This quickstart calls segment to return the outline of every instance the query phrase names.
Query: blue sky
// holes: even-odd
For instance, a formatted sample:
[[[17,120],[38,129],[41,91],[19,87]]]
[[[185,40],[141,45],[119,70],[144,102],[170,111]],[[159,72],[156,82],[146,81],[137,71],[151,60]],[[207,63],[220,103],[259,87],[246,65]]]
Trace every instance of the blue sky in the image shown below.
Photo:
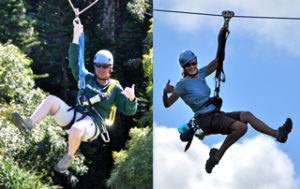
[[[274,143],[276,147],[290,159],[294,170],[293,177],[299,184],[300,166],[300,153],[298,149],[300,131],[299,127],[300,103],[300,91],[298,85],[300,78],[300,21],[271,20],[232,18],[229,25],[230,34],[227,41],[224,68],[226,75],[226,82],[222,83],[220,95],[224,99],[222,111],[248,110],[273,128],[281,126],[287,117],[292,117],[294,128],[286,144]],[[193,115],[192,111],[184,104],[182,100],[178,100],[174,105],[167,109],[163,108],[162,97],[163,90],[169,78],[173,86],[180,78],[181,69],[178,62],[178,54],[185,49],[190,49],[198,56],[198,66],[205,66],[215,57],[217,48],[217,38],[218,32],[224,22],[222,17],[214,17],[168,13],[154,11],[154,118],[155,128],[162,126],[170,129],[177,128],[188,121]],[[288,3],[278,0],[267,0],[262,2],[258,0],[247,2],[220,0],[216,1],[202,0],[189,0],[185,1],[175,0],[154,0],[154,8],[221,14],[222,10],[233,10],[236,15],[267,16],[300,17],[299,7],[300,3],[295,0]],[[209,148],[223,141],[225,136],[216,135],[205,138],[204,142]],[[239,143],[249,140],[261,135],[249,126],[248,132]],[[206,78],[208,84],[214,91],[214,74]],[[264,137],[269,139],[274,140],[270,137]]]

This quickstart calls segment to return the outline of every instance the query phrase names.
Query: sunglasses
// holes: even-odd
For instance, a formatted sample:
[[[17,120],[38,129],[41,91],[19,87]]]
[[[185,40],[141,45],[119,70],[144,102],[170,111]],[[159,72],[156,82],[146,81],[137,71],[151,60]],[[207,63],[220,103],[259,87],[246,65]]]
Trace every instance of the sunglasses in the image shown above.
[[[105,69],[111,66],[109,65],[111,64],[94,64],[95,67],[99,68],[103,67],[101,68]]]
[[[192,63],[188,63],[183,66],[185,68],[189,67],[193,65],[193,66],[197,65],[197,62],[190,62]]]

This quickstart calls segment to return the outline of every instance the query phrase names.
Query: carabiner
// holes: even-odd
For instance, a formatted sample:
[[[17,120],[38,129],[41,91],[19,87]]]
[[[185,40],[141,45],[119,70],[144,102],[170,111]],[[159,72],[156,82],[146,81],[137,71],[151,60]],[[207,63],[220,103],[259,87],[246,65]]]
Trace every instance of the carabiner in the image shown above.
[[[103,132],[102,130],[101,135],[102,140],[106,143],[109,143],[110,141],[109,133],[108,132],[105,126],[102,125]]]

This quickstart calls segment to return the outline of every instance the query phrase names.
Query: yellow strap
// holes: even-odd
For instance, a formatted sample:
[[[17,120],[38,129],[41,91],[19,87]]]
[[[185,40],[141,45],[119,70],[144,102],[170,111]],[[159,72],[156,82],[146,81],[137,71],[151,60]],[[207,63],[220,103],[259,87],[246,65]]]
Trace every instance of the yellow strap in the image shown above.
[[[110,94],[115,85],[119,83],[119,81],[114,79],[111,79],[110,82],[109,86],[106,92],[104,93],[108,95],[109,94]]]
[[[105,119],[104,124],[104,125],[109,126],[110,126],[114,123],[115,119],[116,111],[116,107],[114,104],[111,108],[111,109],[108,119]],[[115,85],[119,83],[119,81],[112,79],[111,78],[110,84],[105,94],[106,95],[110,94]]]

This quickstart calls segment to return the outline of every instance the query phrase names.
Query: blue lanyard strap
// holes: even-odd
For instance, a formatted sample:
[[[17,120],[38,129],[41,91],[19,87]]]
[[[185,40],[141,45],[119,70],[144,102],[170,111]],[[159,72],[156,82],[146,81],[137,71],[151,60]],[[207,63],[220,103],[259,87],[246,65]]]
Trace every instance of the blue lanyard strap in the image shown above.
[[[79,66],[79,88],[81,89],[85,89],[85,77],[87,74],[88,73],[86,69],[85,70],[84,55],[84,32],[82,32],[79,39],[79,58],[78,56],[79,60],[78,62]]]

